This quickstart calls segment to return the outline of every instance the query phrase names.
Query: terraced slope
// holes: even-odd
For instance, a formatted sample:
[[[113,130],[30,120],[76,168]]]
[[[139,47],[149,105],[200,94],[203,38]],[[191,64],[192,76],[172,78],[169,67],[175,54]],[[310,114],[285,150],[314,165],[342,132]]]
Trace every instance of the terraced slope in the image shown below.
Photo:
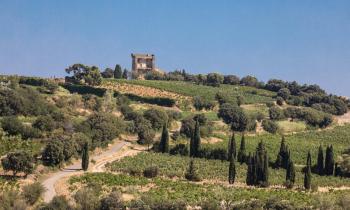
[[[194,97],[195,96],[200,96],[208,100],[215,100],[215,96],[217,92],[222,92],[226,94],[230,97],[234,99],[238,96],[244,96],[244,102],[248,104],[259,103],[265,103],[274,100],[271,98],[277,94],[270,91],[258,89],[256,88],[243,86],[223,85],[219,87],[215,87],[200,85],[193,84],[193,83],[177,81],[171,81],[137,80],[116,80],[112,79],[110,80],[105,80],[103,85],[116,83],[123,84],[129,84],[159,89],[160,90],[178,94],[184,96]]]

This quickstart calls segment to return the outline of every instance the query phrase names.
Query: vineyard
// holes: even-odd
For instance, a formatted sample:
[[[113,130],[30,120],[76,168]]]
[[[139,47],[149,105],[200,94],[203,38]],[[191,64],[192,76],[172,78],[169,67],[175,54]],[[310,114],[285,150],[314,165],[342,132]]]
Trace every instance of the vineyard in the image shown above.
[[[236,96],[243,96],[245,103],[249,104],[258,103],[264,103],[272,101],[272,97],[276,95],[276,93],[270,91],[258,89],[256,88],[243,86],[223,85],[219,87],[213,87],[201,85],[197,85],[192,83],[184,82],[170,81],[159,81],[137,80],[117,80],[116,82],[121,84],[125,83],[129,84],[145,86],[146,87],[150,87],[162,90],[176,93],[181,95],[193,97],[196,96],[200,96],[208,100],[215,100],[216,93],[221,92],[229,95],[233,99],[231,100],[236,100]],[[108,80],[106,81],[112,81]]]
[[[261,201],[266,201],[272,199],[277,199],[280,201],[286,200],[300,206],[308,206],[313,204],[321,196],[326,196],[330,199],[335,199],[341,196],[341,193],[335,191],[324,195],[317,193],[305,193],[281,189],[269,190],[271,189],[259,189],[253,188],[249,189],[239,188],[214,184],[198,184],[185,181],[175,181],[173,180],[160,178],[148,179],[138,177],[128,176],[121,174],[118,175],[110,173],[91,173],[78,177],[70,178],[71,191],[75,190],[77,186],[86,185],[103,187],[101,188],[105,191],[114,187],[126,194],[132,194],[135,199],[139,198],[143,199],[147,199],[148,202],[159,202],[180,201],[185,202],[190,205],[197,205],[206,202],[212,202],[217,204],[223,201],[232,202],[237,202],[248,201],[252,199],[257,199]],[[126,189],[124,183],[128,184]]]

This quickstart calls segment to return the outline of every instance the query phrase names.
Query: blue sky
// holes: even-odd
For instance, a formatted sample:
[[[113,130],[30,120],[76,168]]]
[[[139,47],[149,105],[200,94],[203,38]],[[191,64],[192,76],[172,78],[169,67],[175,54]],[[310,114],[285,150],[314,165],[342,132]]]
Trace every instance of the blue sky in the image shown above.
[[[29,1],[7,0],[0,0],[0,73],[43,76],[65,76],[64,69],[74,63],[83,63],[89,65],[96,65],[101,68],[112,67],[117,63],[129,69],[131,65],[130,53],[134,52],[143,53],[155,53],[159,67],[168,71],[178,68],[183,68],[193,73],[219,72],[224,74],[253,75],[265,81],[271,78],[277,78],[285,80],[295,80],[301,83],[319,84],[329,92],[350,96],[350,0],[240,0],[210,0],[135,0],[87,1],[62,0],[58,1],[36,0]]]

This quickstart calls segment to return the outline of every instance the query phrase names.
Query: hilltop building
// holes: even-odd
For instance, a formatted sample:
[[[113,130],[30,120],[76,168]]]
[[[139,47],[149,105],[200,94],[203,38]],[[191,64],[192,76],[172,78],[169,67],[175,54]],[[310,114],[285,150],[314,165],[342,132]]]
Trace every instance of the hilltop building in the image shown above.
[[[153,54],[131,54],[132,60],[132,72],[133,78],[140,79],[142,79],[144,76],[146,74],[154,71],[161,72],[163,72],[156,68],[155,61],[155,55]]]

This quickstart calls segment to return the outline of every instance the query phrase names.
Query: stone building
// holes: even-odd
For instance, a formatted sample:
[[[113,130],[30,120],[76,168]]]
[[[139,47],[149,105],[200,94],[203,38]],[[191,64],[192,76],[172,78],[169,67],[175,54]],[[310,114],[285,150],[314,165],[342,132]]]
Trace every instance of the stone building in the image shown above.
[[[139,75],[143,75],[147,73],[152,71],[156,71],[155,62],[155,56],[152,54],[131,54],[132,60],[132,73],[135,74]]]

